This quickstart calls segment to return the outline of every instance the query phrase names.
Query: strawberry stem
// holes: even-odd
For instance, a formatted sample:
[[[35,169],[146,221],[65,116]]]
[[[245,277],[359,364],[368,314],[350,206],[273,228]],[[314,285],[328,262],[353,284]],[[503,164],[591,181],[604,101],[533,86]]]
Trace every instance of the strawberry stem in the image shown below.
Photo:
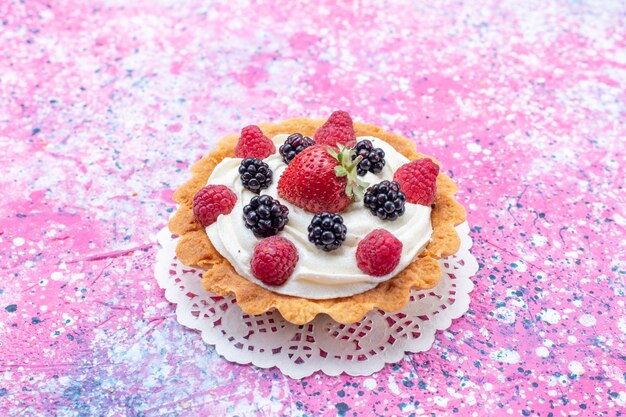
[[[362,155],[356,156],[356,151],[353,149],[348,149],[344,146],[341,146],[337,153],[332,147],[327,147],[327,151],[332,157],[338,161],[338,165],[334,169],[335,175],[338,177],[347,177],[347,182],[345,192],[352,200],[359,200],[363,198],[364,190],[370,185],[357,177],[357,166],[363,159]]]

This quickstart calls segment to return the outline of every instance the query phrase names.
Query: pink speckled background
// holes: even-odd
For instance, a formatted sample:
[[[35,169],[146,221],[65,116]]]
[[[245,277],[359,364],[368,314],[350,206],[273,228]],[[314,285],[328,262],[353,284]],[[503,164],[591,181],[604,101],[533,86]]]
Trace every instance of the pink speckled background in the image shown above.
[[[0,1],[0,416],[198,416],[413,415],[614,416],[626,414],[626,317],[625,312],[626,6],[623,2],[536,1],[424,2],[412,6],[368,1],[342,6],[323,0],[300,6],[288,1],[258,3],[182,1]],[[481,264],[469,313],[438,336],[432,349],[366,378],[312,376],[299,381],[275,371],[227,363],[193,331],[182,328],[152,276],[156,236],[173,209],[172,191],[189,177],[188,168],[223,135],[250,123],[299,116],[323,117],[336,108],[347,109],[358,120],[378,124],[414,139],[422,151],[437,156],[461,187],[460,200],[466,205],[475,243],[473,251]]]

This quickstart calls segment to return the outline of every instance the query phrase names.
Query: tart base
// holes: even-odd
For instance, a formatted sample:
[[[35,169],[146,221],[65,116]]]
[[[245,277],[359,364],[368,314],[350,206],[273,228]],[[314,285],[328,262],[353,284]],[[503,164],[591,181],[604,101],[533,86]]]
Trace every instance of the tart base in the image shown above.
[[[257,315],[276,308],[285,319],[294,324],[304,324],[314,319],[317,314],[326,313],[338,322],[350,324],[362,319],[367,312],[376,308],[386,311],[399,311],[409,302],[411,289],[423,290],[433,288],[440,279],[440,270],[437,260],[453,254],[459,249],[460,239],[454,228],[466,219],[465,208],[452,197],[458,189],[452,180],[441,172],[437,178],[437,193],[431,215],[433,231],[431,241],[419,257],[393,278],[365,292],[347,297],[319,300],[283,295],[267,290],[239,275],[232,266],[212,245],[205,230],[195,218],[192,208],[193,197],[198,190],[206,185],[208,179],[215,166],[226,157],[234,157],[234,149],[239,137],[236,133],[225,137],[218,143],[215,150],[204,157],[191,167],[192,178],[174,193],[174,200],[180,205],[169,223],[169,230],[180,237],[176,250],[177,257],[183,264],[204,269],[203,285],[206,290],[221,296],[234,295],[239,306],[248,314]],[[410,160],[427,157],[438,163],[435,158],[416,152],[414,142],[401,136],[389,133],[377,126],[354,122],[356,136],[373,136],[384,140]],[[299,132],[312,138],[325,119],[294,118],[277,123],[265,123],[259,125],[264,134],[270,138],[278,134]]]

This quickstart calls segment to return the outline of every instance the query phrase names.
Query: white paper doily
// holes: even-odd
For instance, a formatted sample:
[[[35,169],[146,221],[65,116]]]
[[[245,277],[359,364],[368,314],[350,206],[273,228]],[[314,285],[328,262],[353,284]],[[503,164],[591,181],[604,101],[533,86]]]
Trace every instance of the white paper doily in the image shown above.
[[[175,256],[176,240],[166,228],[159,232],[158,238],[161,248],[157,254],[155,275],[168,300],[176,305],[177,320],[184,326],[200,331],[204,341],[215,346],[216,351],[230,361],[245,364],[251,363],[262,368],[276,367],[291,378],[302,378],[319,370],[331,376],[344,372],[350,375],[369,375],[382,369],[385,364],[399,362],[406,352],[420,352],[428,350],[433,344],[436,331],[449,328],[452,319],[459,318],[468,310],[473,285],[471,278],[479,267],[469,250],[473,242],[469,236],[469,227],[466,222],[457,227],[461,240],[461,247],[455,255],[439,261],[442,271],[442,277],[438,286],[430,290],[412,292],[411,302],[399,313],[386,313],[378,310],[370,311],[363,320],[352,325],[339,324],[326,315],[319,315],[312,322],[300,326],[289,323],[276,311],[254,316],[244,313],[237,305],[233,297],[214,296],[203,289],[201,282],[202,271],[181,264]]]

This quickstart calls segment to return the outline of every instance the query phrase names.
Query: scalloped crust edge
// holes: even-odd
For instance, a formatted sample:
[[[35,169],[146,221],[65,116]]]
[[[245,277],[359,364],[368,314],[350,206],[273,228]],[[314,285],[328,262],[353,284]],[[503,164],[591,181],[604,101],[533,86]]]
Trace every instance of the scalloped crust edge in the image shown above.
[[[174,200],[180,205],[169,223],[169,230],[180,237],[176,250],[177,257],[183,264],[204,269],[203,286],[208,291],[221,296],[234,295],[239,306],[248,314],[257,315],[276,308],[287,321],[299,325],[307,323],[322,313],[330,315],[336,322],[350,324],[360,320],[369,311],[376,308],[385,311],[399,311],[409,302],[411,289],[430,289],[439,282],[440,270],[437,260],[454,254],[460,246],[460,239],[454,228],[467,219],[464,207],[453,198],[458,189],[453,181],[443,173],[438,174],[435,207],[431,213],[433,232],[431,241],[417,259],[394,277],[365,292],[348,297],[322,300],[316,300],[279,294],[263,288],[239,275],[231,265],[212,245],[204,229],[196,220],[192,210],[193,195],[205,185],[211,172],[222,159],[234,156],[234,150],[239,134],[226,135],[217,145],[216,149],[191,166],[192,178],[174,192]],[[428,156],[439,164],[433,157],[416,152],[414,142],[401,136],[390,133],[377,126],[354,122],[356,136],[374,136],[386,141],[410,160]],[[269,138],[281,133],[299,132],[312,137],[319,126],[324,123],[325,119],[294,118],[282,122],[259,124],[261,129]]]

